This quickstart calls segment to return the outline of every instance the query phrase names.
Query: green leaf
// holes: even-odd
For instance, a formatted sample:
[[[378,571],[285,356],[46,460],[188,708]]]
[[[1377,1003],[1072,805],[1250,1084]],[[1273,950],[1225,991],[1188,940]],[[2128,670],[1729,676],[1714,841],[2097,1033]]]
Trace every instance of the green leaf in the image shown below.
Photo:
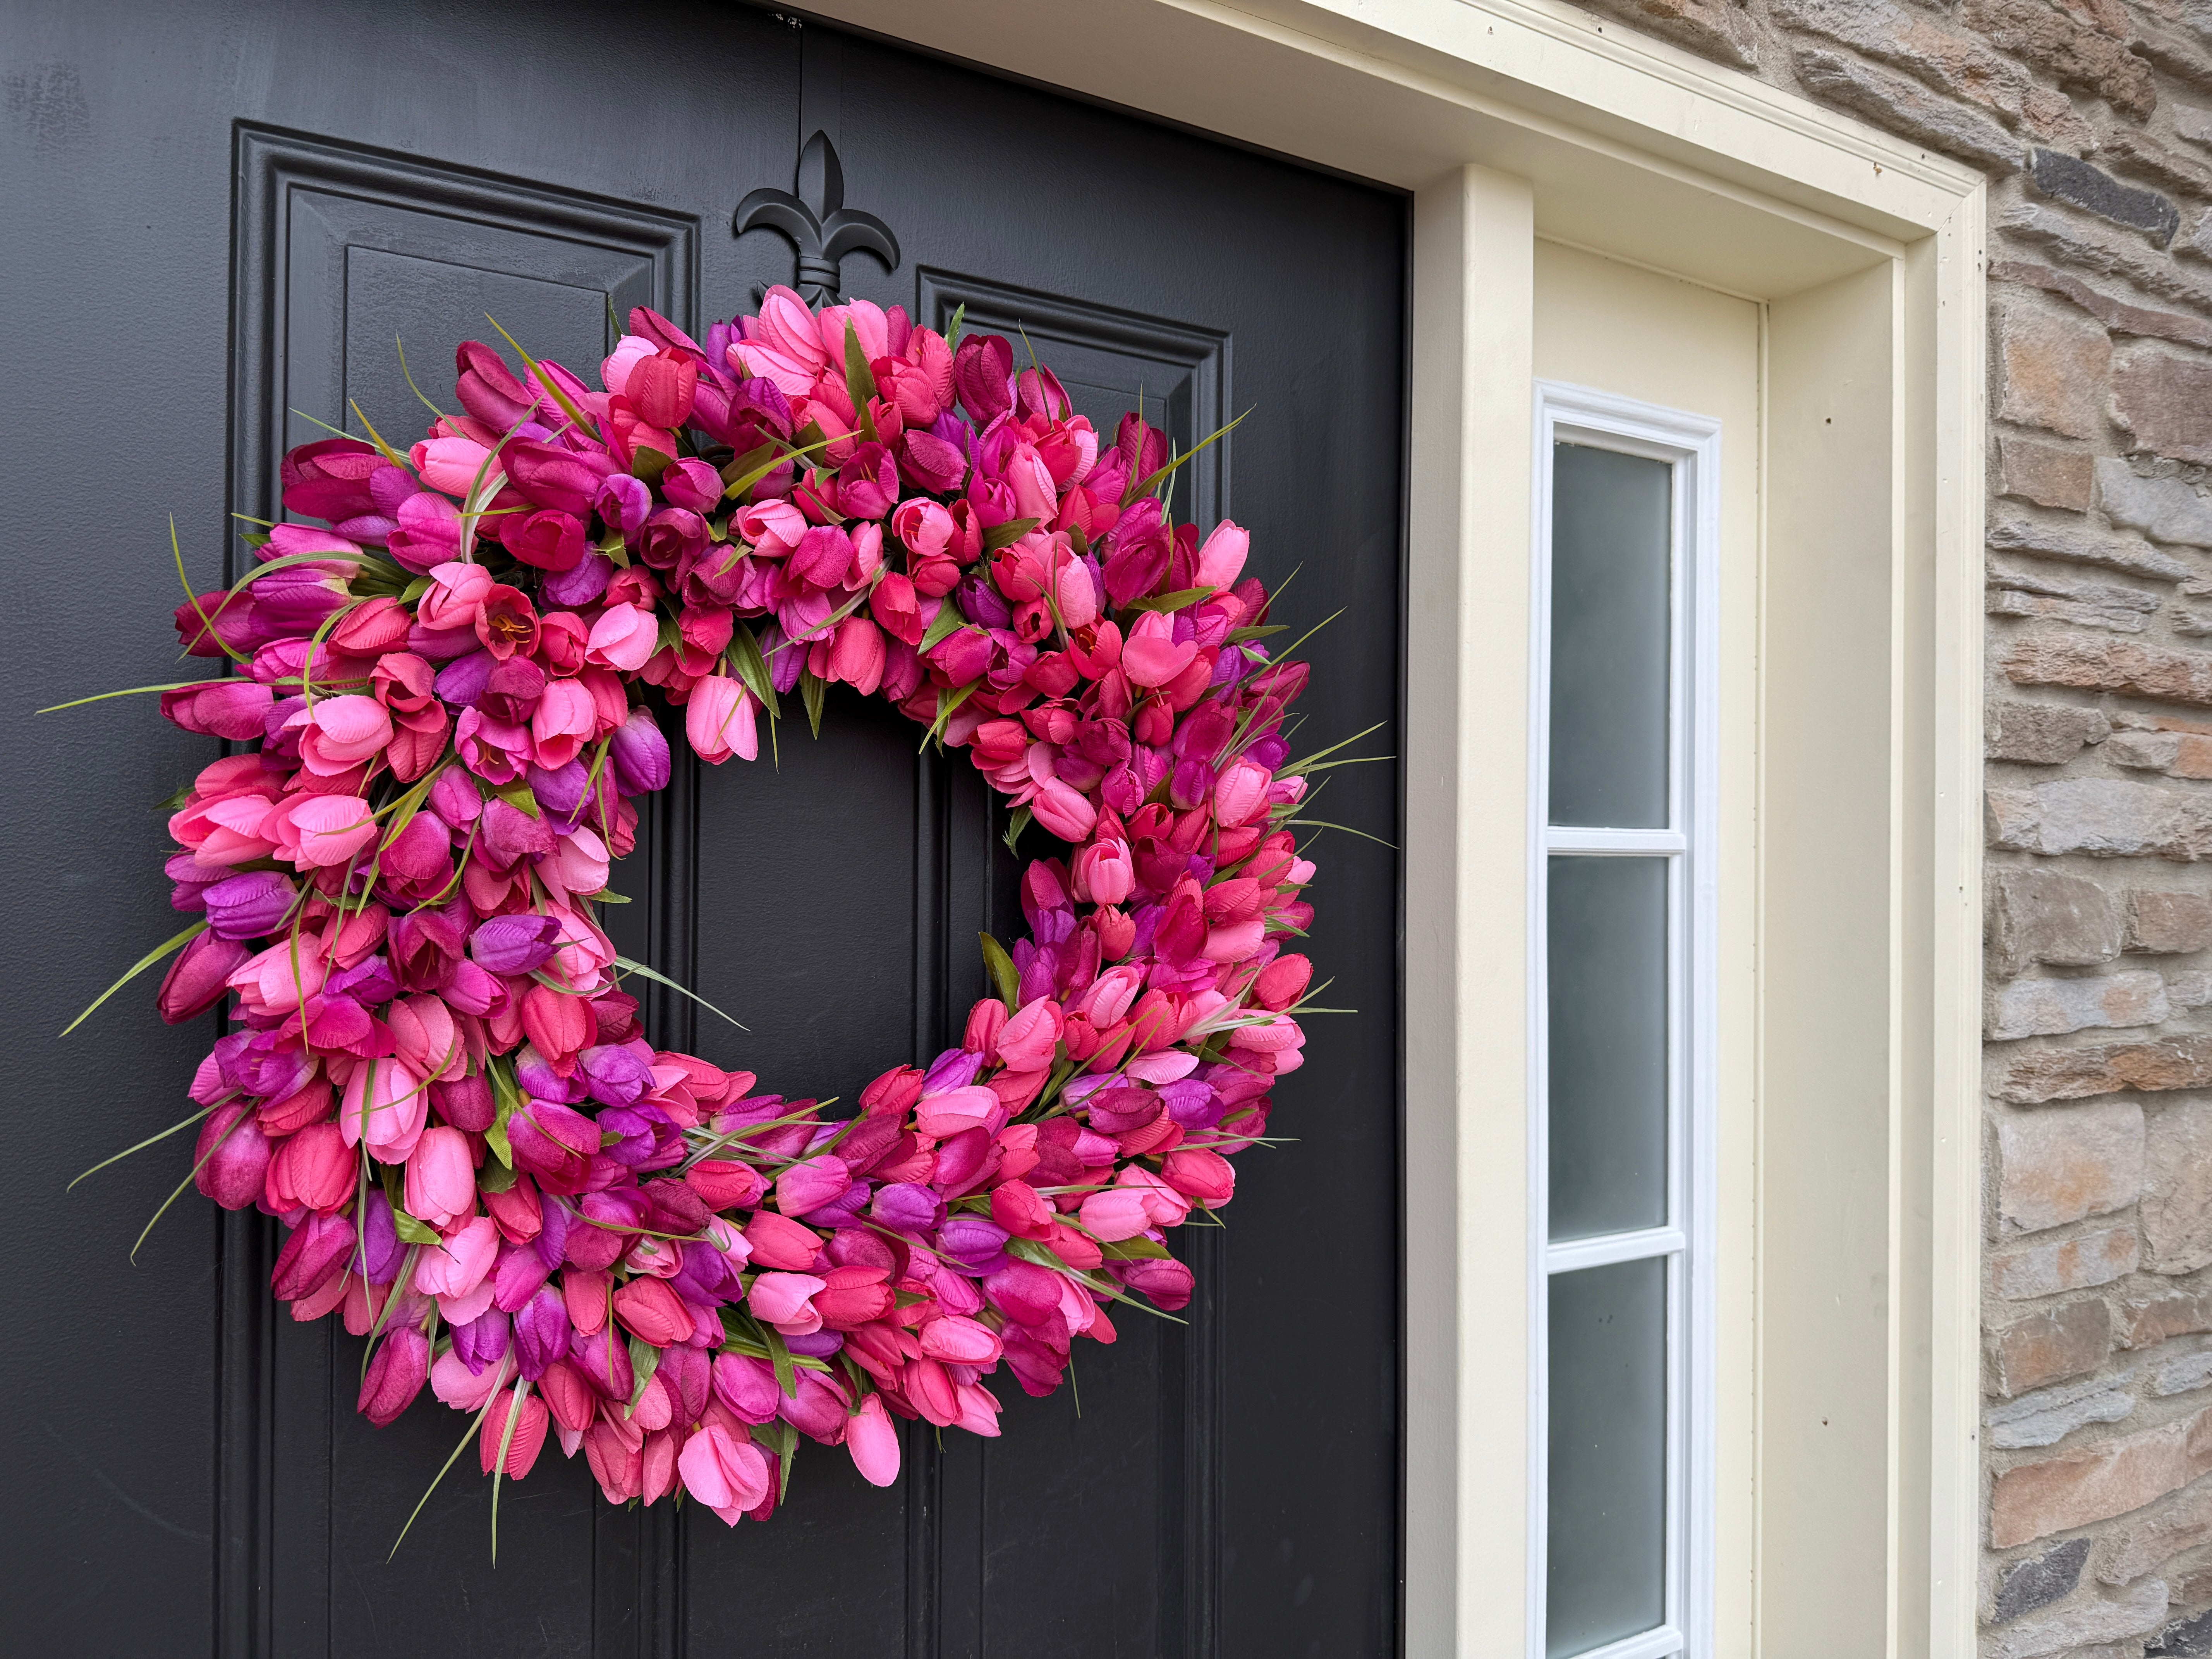
[[[673,990],[714,1012],[739,1030],[750,1031],[748,1028],[720,1009],[682,985],[645,965],[625,957],[616,956],[613,965],[623,972],[635,974]]]
[[[818,740],[823,710],[828,684],[810,671],[802,669],[798,684],[798,688],[814,737]]]
[[[1147,611],[1174,612],[1205,599],[1217,590],[1211,588],[1191,588],[1133,600],[1121,608],[1127,611]]]
[[[441,1237],[434,1229],[411,1215],[396,1204],[392,1206],[396,1231],[400,1242],[410,1244],[434,1246],[442,1243]]]
[[[501,1194],[512,1189],[519,1176],[510,1164],[502,1162],[495,1162],[478,1172],[477,1184],[480,1190],[489,1194]],[[502,1142],[507,1139],[503,1127],[500,1131]]]
[[[485,1073],[494,1091],[495,1101],[495,1121],[485,1134],[486,1142],[503,1165],[512,1171],[513,1157],[507,1124],[522,1104],[522,1097],[505,1062],[494,1058],[485,1065]]]
[[[633,1415],[659,1363],[661,1349],[632,1334],[627,1340],[635,1377],[633,1391],[624,1412],[625,1420]]]
[[[1006,951],[989,933],[984,932],[978,934],[987,967],[1010,1013],[1018,1008],[1019,976]]]
[[[789,1423],[778,1419],[769,1425],[751,1427],[749,1431],[755,1439],[763,1442],[776,1451],[780,1463],[779,1502],[787,1496],[788,1485],[798,1443],[797,1431]]]
[[[1102,1256],[1108,1260],[1162,1260],[1169,1258],[1170,1253],[1163,1243],[1140,1237],[1127,1240],[1100,1243]]]
[[[866,420],[868,403],[877,394],[876,382],[856,331],[848,320],[845,333],[845,368],[846,387],[857,416]]]
[[[927,628],[917,649],[918,653],[926,655],[936,645],[967,624],[957,605],[947,595]]]
[[[982,550],[987,553],[999,550],[1012,544],[1037,526],[1041,520],[1030,518],[1011,520],[987,529],[982,537]]]
[[[763,1324],[762,1328],[780,1391],[787,1398],[796,1399],[795,1370],[792,1356],[783,1335],[770,1327]]]
[[[633,475],[648,484],[657,482],[672,463],[673,458],[653,447],[641,446],[635,452],[631,470]]]
[[[956,349],[963,327],[965,306],[963,302],[957,307],[950,322],[945,337],[948,347]]]
[[[1024,805],[1016,810],[1010,817],[1008,827],[1003,837],[1009,854],[1018,855],[1018,844],[1020,836],[1033,820],[1033,812],[1030,807]]]
[[[951,716],[980,687],[981,681],[978,680],[955,690],[943,687],[938,692],[938,710],[933,723],[926,732],[920,748],[925,749],[945,730]]]
[[[184,946],[207,927],[208,922],[203,918],[146,954],[112,985],[59,1034],[66,1037],[127,982],[165,957]]]
[[[495,789],[494,793],[497,798],[519,809],[532,817],[542,818],[543,815],[532,788],[527,783],[519,781]]]
[[[779,718],[779,704],[768,667],[756,635],[746,623],[741,621],[734,623],[731,642],[725,653],[726,660],[753,696],[759,700],[773,720]]]
[[[1120,504],[1124,509],[1140,496],[1151,492],[1164,479],[1207,447],[1233,430],[1252,410],[1249,409],[1141,481],[1131,484],[1126,490]]]
[[[155,803],[156,809],[170,815],[184,809],[195,792],[195,784],[189,782],[179,787],[172,795],[162,801]]]
[[[1024,1238],[1009,1237],[1005,1247],[1008,1254],[1056,1272],[1065,1272],[1067,1265],[1060,1256],[1042,1242]]]

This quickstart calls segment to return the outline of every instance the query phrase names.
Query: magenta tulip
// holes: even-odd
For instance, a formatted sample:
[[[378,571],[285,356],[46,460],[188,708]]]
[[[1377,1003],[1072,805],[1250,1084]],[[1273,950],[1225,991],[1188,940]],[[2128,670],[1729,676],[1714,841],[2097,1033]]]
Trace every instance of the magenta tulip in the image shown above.
[[[156,994],[156,1008],[165,1021],[174,1025],[191,1019],[212,1008],[223,996],[231,975],[246,962],[251,953],[244,944],[207,932],[192,939],[168,969]]]
[[[429,1350],[428,1340],[422,1331],[410,1328],[390,1331],[379,1345],[367,1368],[356,1408],[378,1427],[385,1427],[396,1419],[419,1394],[429,1374]]]

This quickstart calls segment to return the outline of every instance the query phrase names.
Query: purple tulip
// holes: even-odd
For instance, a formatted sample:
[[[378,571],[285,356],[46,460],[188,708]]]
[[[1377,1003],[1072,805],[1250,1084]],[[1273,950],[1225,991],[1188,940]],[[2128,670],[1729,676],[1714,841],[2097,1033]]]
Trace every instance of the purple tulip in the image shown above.
[[[554,852],[556,837],[552,825],[542,817],[533,816],[502,799],[494,799],[485,803],[479,821],[477,852],[493,868],[505,872],[522,858],[546,855]]]
[[[956,1048],[944,1051],[931,1066],[923,1081],[922,1093],[939,1094],[972,1085],[982,1063],[982,1055]]]
[[[994,1272],[1005,1260],[1004,1248],[1009,1235],[1005,1229],[979,1216],[960,1213],[948,1217],[938,1231],[939,1248],[954,1261],[975,1272]]]
[[[628,1045],[603,1045],[584,1048],[578,1056],[578,1069],[585,1079],[586,1091],[592,1098],[609,1106],[630,1106],[651,1090],[653,1081],[649,1064]]]
[[[557,822],[572,824],[590,795],[591,782],[589,770],[580,759],[573,759],[551,771],[530,763],[526,768],[526,778],[540,807]]]
[[[483,795],[470,776],[459,768],[450,768],[441,772],[429,792],[428,806],[448,827],[464,830],[476,823],[483,808]]]
[[[397,1235],[395,1220],[390,1204],[381,1190],[372,1182],[361,1237],[363,1277],[371,1284],[388,1285],[396,1278],[405,1251]]]
[[[380,951],[332,975],[325,981],[325,995],[348,995],[366,1006],[377,1006],[391,1000],[399,993],[399,983],[388,958]]]
[[[592,550],[568,570],[548,574],[541,582],[540,594],[548,605],[580,610],[596,602],[604,593],[614,571],[612,562],[605,555]],[[618,475],[625,483],[637,484],[641,494],[645,493],[641,482],[625,475]]]
[[[623,725],[613,732],[610,752],[618,790],[626,796],[653,793],[667,786],[672,772],[669,744],[648,709],[640,707],[633,709]]]
[[[453,1328],[453,1351],[472,1374],[480,1376],[488,1365],[496,1363],[507,1354],[512,1339],[510,1315],[494,1307],[474,1320]]]
[[[549,1287],[540,1287],[514,1317],[511,1329],[520,1375],[528,1381],[538,1381],[554,1360],[567,1356],[574,1333],[561,1292]]]
[[[497,660],[488,651],[480,648],[451,660],[437,674],[434,684],[437,694],[444,702],[457,708],[475,706],[483,693]]]
[[[544,696],[549,678],[543,669],[529,658],[518,654],[496,663],[486,678],[476,705],[489,717],[512,724],[526,721]]]
[[[237,875],[216,882],[204,890],[204,904],[210,932],[225,939],[251,939],[267,936],[282,925],[296,900],[297,888],[289,878],[273,870]]]
[[[560,936],[560,922],[550,915],[532,914],[489,917],[477,926],[470,939],[470,955],[482,967],[501,976],[530,974],[551,958]]]
[[[490,1128],[496,1117],[495,1102],[489,1080],[479,1073],[430,1085],[431,1101],[441,1119],[453,1127],[477,1133]]]
[[[302,1089],[316,1070],[316,1059],[297,1048],[281,1046],[275,1032],[234,1033],[217,1044],[216,1053],[224,1080],[241,1094],[269,1099],[283,1099]]]
[[[873,1218],[898,1232],[921,1232],[935,1227],[943,1213],[942,1201],[933,1188],[918,1183],[898,1182],[886,1184],[877,1190],[869,1211]]]
[[[844,1337],[841,1332],[825,1329],[810,1334],[787,1336],[785,1340],[789,1351],[793,1354],[811,1358],[825,1358],[841,1351],[844,1344]],[[818,1415],[817,1426],[829,1428],[833,1431],[844,1414],[841,1406],[834,1420],[824,1413]]]
[[[622,1339],[611,1321],[589,1337],[571,1330],[568,1349],[578,1369],[598,1391],[608,1398],[627,1405],[635,1381],[626,1340]]]
[[[562,1077],[532,1046],[526,1045],[515,1055],[516,1078],[523,1093],[536,1098],[569,1105],[584,1098],[582,1080],[574,1076]]]

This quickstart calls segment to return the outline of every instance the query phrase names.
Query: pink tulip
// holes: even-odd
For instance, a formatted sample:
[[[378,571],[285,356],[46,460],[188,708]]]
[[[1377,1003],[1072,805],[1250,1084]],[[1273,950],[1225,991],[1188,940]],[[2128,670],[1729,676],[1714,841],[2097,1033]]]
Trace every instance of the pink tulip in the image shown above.
[[[203,1194],[227,1210],[241,1210],[261,1198],[272,1154],[269,1143],[246,1103],[218,1107],[204,1123],[195,1152],[196,1184]]]
[[[401,1414],[422,1388],[429,1371],[429,1344],[422,1330],[404,1328],[390,1331],[378,1346],[367,1368],[358,1402],[358,1410],[378,1427],[386,1426]]]
[[[610,605],[592,626],[585,654],[586,662],[631,673],[642,669],[658,647],[659,622],[651,612],[629,604]]]
[[[538,765],[549,771],[565,766],[592,736],[596,726],[596,708],[590,694],[574,678],[556,678],[547,684],[531,717],[530,728]]]
[[[221,679],[161,694],[161,713],[185,731],[238,741],[262,738],[275,697],[270,688],[247,679]]]
[[[356,1066],[347,1085],[337,1121],[346,1146],[365,1144],[380,1162],[396,1164],[404,1161],[422,1133],[427,1117],[427,1092],[420,1077],[402,1061],[391,1058],[364,1060]]]
[[[304,708],[286,720],[287,729],[301,729],[300,757],[308,770],[320,775],[335,775],[349,770],[382,751],[392,741],[394,729],[387,710],[374,696],[355,694],[318,698],[311,711]]]
[[[1273,780],[1272,771],[1250,760],[1240,757],[1223,770],[1216,782],[1213,793],[1214,812],[1217,823],[1224,830],[1241,827],[1265,811],[1268,803],[1268,789]]]
[[[1304,994],[1311,978],[1312,964],[1308,957],[1295,953],[1279,957],[1259,974],[1252,986],[1252,1000],[1260,1006],[1277,1012],[1294,1006]]]
[[[775,1206],[787,1216],[803,1215],[835,1202],[851,1185],[851,1174],[845,1162],[835,1156],[824,1154],[805,1159],[786,1167],[775,1181]]]
[[[481,1373],[471,1372],[459,1353],[450,1349],[434,1362],[428,1380],[434,1395],[442,1404],[464,1412],[480,1411],[500,1385],[514,1381],[514,1369],[511,1357],[485,1366]]]
[[[825,1286],[825,1281],[811,1274],[780,1272],[764,1272],[757,1276],[746,1297],[747,1304],[756,1317],[781,1328],[787,1326],[819,1328],[819,1316],[813,1310],[810,1297]],[[786,1334],[805,1334],[797,1329]]]
[[[980,1085],[970,1085],[923,1096],[915,1108],[915,1127],[921,1133],[941,1139],[989,1123],[994,1115],[1002,1112],[1001,1103],[994,1090]]]
[[[325,1121],[309,1125],[278,1143],[265,1175],[264,1195],[271,1208],[281,1213],[302,1208],[320,1212],[331,1212],[354,1194],[358,1164],[337,1122]]]
[[[1011,1017],[999,1036],[996,1051],[1000,1062],[1013,1071],[1035,1071],[1048,1067],[1054,1057],[1054,1048],[1061,1035],[1064,1023],[1060,1007],[1049,998],[1039,998],[1027,1004]]]
[[[484,1282],[497,1258],[500,1241],[495,1223],[489,1216],[478,1216],[441,1243],[424,1247],[417,1261],[413,1280],[414,1288],[423,1294],[444,1299],[466,1297]]]
[[[1194,641],[1175,642],[1173,619],[1164,612],[1147,611],[1139,616],[1121,645],[1121,667],[1133,684],[1150,688],[1164,685],[1182,673],[1196,657],[1199,647]]]
[[[602,361],[601,383],[610,393],[622,394],[625,392],[631,369],[637,362],[657,355],[660,348],[654,341],[635,334],[625,334],[618,341],[615,351]]]
[[[746,1511],[758,1507],[769,1496],[770,1468],[758,1449],[749,1441],[739,1442],[720,1424],[708,1424],[690,1434],[678,1456],[678,1467],[684,1486],[690,1496],[732,1527]]]
[[[1072,861],[1070,872],[1074,897],[1079,901],[1112,905],[1122,902],[1133,889],[1134,879],[1133,857],[1127,842],[1110,838],[1085,845]]]
[[[465,499],[477,484],[479,474],[491,453],[483,446],[461,437],[437,437],[416,444],[409,455],[415,470],[433,489]],[[495,464],[485,475],[487,483],[496,483],[503,476]]]
[[[694,751],[711,764],[719,764],[735,755],[749,761],[757,758],[758,748],[753,699],[738,682],[725,676],[708,674],[694,685],[686,709],[686,732]]]
[[[588,1159],[599,1152],[601,1134],[595,1121],[557,1103],[532,1099],[508,1120],[507,1131],[516,1168],[534,1176],[548,1190],[569,1194],[580,1189]]]
[[[261,829],[275,843],[276,856],[302,869],[345,866],[377,836],[378,829],[367,802],[352,795],[297,794],[267,814]]]
[[[203,1014],[222,1000],[232,975],[247,962],[251,951],[243,942],[225,939],[211,933],[203,933],[189,942],[167,970],[156,994],[156,1008],[166,1023],[180,1024]]]
[[[898,1433],[880,1395],[872,1393],[864,1399],[847,1425],[844,1442],[854,1465],[863,1478],[878,1487],[890,1486],[897,1478],[902,1462]]]
[[[724,1352],[716,1356],[713,1366],[713,1388],[715,1397],[744,1423],[757,1425],[774,1421],[781,1393],[774,1372],[766,1363],[745,1356]]]
[[[408,1157],[404,1184],[405,1209],[434,1229],[443,1231],[453,1220],[473,1210],[477,1192],[474,1171],[465,1136],[457,1128],[438,1126],[424,1129]]]
[[[664,1347],[690,1340],[696,1324],[680,1297],[660,1278],[635,1279],[615,1292],[612,1302],[615,1316],[626,1328],[647,1343]]]
[[[1121,1242],[1138,1236],[1154,1225],[1146,1209],[1144,1194],[1127,1187],[1118,1187],[1091,1194],[1084,1199],[1079,1212],[1082,1224],[1091,1236],[1102,1243]]]
[[[1217,590],[1235,584],[1246,562],[1249,546],[1249,533],[1229,520],[1218,523],[1200,550],[1191,586]]]
[[[1000,1339],[989,1328],[965,1316],[948,1315],[925,1322],[916,1334],[923,1355],[944,1363],[988,1368],[997,1361],[1002,1352]]]
[[[481,565],[457,561],[436,566],[430,573],[434,581],[417,603],[417,621],[425,629],[441,630],[475,627],[476,617],[494,585],[489,573]]]
[[[248,1012],[264,1017],[280,1015],[299,1009],[304,998],[319,994],[325,981],[326,964],[319,951],[285,939],[261,951],[234,970],[228,980]]]
[[[828,678],[850,684],[864,696],[872,696],[881,684],[886,659],[884,635],[875,623],[856,614],[840,624],[830,648]]]
[[[1037,823],[1051,834],[1067,842],[1079,845],[1088,839],[1097,823],[1097,811],[1089,799],[1054,775],[1041,782],[1029,804]]]
[[[483,1474],[490,1474],[497,1463],[507,1478],[519,1480],[528,1474],[542,1449],[549,1428],[550,1414],[544,1402],[527,1395],[518,1401],[511,1392],[505,1404],[495,1404],[484,1419],[479,1438],[480,1467]],[[500,1458],[502,1443],[507,1448],[504,1462]]]

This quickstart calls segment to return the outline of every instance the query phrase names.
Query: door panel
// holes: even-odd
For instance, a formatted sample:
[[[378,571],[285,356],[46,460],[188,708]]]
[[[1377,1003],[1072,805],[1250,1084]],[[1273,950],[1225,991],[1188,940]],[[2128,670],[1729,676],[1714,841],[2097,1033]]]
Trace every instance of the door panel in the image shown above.
[[[391,343],[432,402],[450,397],[453,344],[501,324],[535,351],[589,372],[609,343],[608,312],[648,302],[696,332],[793,272],[787,244],[723,228],[747,189],[788,184],[800,138],[822,126],[843,155],[848,202],[891,222],[905,261],[848,260],[846,292],[1030,343],[1103,433],[1137,400],[1186,448],[1249,404],[1255,413],[1178,477],[1177,512],[1207,527],[1236,506],[1271,586],[1300,571],[1278,618],[1297,630],[1346,608],[1311,643],[1310,747],[1399,715],[1402,198],[763,12],[724,8],[544,6],[525,36],[489,2],[378,10],[200,0],[188,7],[54,5],[0,25],[7,52],[99,112],[96,141],[9,149],[0,185],[17,222],[52,223],[87,249],[19,274],[67,355],[11,340],[20,374],[158,380],[125,520],[81,562],[100,602],[9,570],[30,641],[9,665],[20,702],[173,677],[159,599],[172,508],[197,581],[213,580],[228,509],[268,517],[282,450],[359,412],[400,446],[427,421]],[[78,1168],[161,1127],[213,1028],[155,1028],[136,988],[102,1012],[96,1052],[50,1042],[162,915],[161,817],[139,805],[210,757],[139,709],[109,703],[88,723],[0,734],[19,766],[75,781],[7,835],[16,863],[56,877],[54,921],[87,942],[58,971],[20,929],[5,940],[29,1087],[50,1098],[93,1083],[110,1105],[98,1130],[34,1146],[26,1218],[46,1237],[96,1230],[82,1249],[6,1274],[12,1327],[86,1364],[82,1388],[46,1399],[22,1474],[69,1496],[52,1525],[10,1517],[5,1582],[49,1650],[342,1656],[409,1644],[489,1655],[1346,1654],[1395,1648],[1397,1533],[1397,860],[1386,844],[1328,836],[1311,951],[1356,1017],[1316,1024],[1309,1064],[1277,1091],[1278,1147],[1252,1152],[1226,1230],[1183,1230],[1200,1289],[1182,1322],[1121,1311],[1117,1343],[1078,1354],[1072,1388],[1038,1401],[1002,1377],[1003,1439],[908,1429],[902,1482],[868,1488],[840,1452],[807,1446],[787,1505],[768,1527],[605,1505],[580,1460],[550,1458],[501,1495],[500,1565],[487,1558],[489,1493],[466,1453],[387,1565],[392,1538],[461,1433],[462,1419],[423,1403],[381,1431],[354,1414],[362,1346],[331,1323],[295,1327],[268,1299],[274,1225],[180,1201],[131,1271],[108,1218],[148,1213],[182,1170],[159,1150],[62,1197]],[[975,935],[1021,932],[1004,811],[963,757],[918,754],[919,732],[884,705],[835,691],[817,740],[793,702],[773,756],[717,769],[681,761],[617,875],[616,940],[730,1012],[744,1032],[659,990],[645,998],[653,1037],[759,1073],[763,1089],[853,1098],[874,1073],[951,1042],[984,981]],[[1396,842],[1397,769],[1389,761],[1342,773],[1321,816]],[[57,488],[92,499],[74,439],[10,430],[48,469],[33,495],[11,473],[0,496],[27,523]],[[124,319],[167,345],[149,366]],[[164,1389],[137,1388],[157,1343]],[[373,51],[377,74],[332,77]]]

